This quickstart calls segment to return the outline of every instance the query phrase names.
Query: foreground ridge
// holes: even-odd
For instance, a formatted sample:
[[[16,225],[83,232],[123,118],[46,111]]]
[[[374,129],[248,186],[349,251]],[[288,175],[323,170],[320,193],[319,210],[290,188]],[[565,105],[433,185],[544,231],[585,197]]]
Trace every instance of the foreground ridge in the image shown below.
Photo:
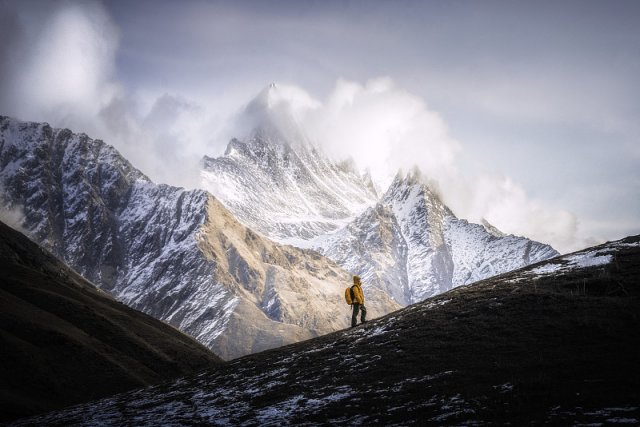
[[[22,421],[16,425],[75,424],[121,425],[133,419],[144,424],[160,419],[166,424],[255,425],[308,424],[324,423],[341,425],[482,424],[501,422],[530,422],[559,424],[625,421],[636,424],[640,421],[640,370],[637,361],[640,356],[640,236],[634,236],[534,265],[447,292],[358,327],[235,360],[219,370],[204,372],[196,376]]]

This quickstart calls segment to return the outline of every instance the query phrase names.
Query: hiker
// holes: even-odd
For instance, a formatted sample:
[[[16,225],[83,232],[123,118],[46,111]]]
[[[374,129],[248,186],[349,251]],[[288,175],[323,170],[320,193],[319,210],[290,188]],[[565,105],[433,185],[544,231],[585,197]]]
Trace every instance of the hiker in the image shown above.
[[[361,323],[366,323],[366,309],[364,303],[364,294],[363,294],[361,281],[359,276],[353,276],[353,286],[351,286],[352,294],[352,306],[353,310],[352,315],[352,321],[351,326],[355,327],[357,323],[358,312],[361,311]]]

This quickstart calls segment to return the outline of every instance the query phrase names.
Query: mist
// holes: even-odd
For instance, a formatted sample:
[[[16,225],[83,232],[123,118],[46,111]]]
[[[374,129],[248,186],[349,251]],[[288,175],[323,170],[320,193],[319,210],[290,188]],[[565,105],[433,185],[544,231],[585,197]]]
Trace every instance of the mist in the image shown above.
[[[22,206],[10,203],[4,197],[5,192],[4,187],[0,185],[0,221],[17,231],[18,231],[28,236],[28,231],[24,226],[26,219]]]
[[[3,26],[0,33],[7,41],[1,52],[0,67],[3,77],[0,87],[0,113],[22,120],[47,122],[54,126],[88,134],[91,138],[102,139],[114,146],[138,168],[156,182],[192,188],[199,186],[198,163],[225,127],[226,117],[232,117],[235,112],[220,114],[221,107],[213,108],[177,93],[139,93],[128,90],[116,77],[116,55],[120,41],[119,32],[101,3],[96,1],[33,2],[19,8],[12,2],[0,4]]]

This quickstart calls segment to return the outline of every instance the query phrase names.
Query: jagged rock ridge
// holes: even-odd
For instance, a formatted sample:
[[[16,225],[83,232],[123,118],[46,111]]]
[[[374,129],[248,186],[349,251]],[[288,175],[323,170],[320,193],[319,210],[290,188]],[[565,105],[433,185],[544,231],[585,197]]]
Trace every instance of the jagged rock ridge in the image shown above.
[[[348,270],[359,273],[365,281],[387,292],[397,301],[403,305],[411,304],[461,285],[470,283],[556,256],[557,252],[549,246],[520,237],[503,234],[489,224],[481,225],[458,219],[433,191],[425,183],[417,170],[406,175],[399,173],[379,203],[370,208],[346,227],[331,235],[321,236],[314,241],[314,246],[321,252]]]
[[[334,231],[343,226],[377,200],[377,194],[370,177],[366,174],[361,176],[350,161],[334,162],[308,140],[292,116],[276,107],[272,98],[277,96],[277,87],[269,86],[246,109],[255,127],[245,140],[231,139],[223,156],[217,158],[207,157],[203,158],[202,179],[203,186],[222,201],[241,221],[253,229],[277,241],[304,247],[306,242],[319,235]]]

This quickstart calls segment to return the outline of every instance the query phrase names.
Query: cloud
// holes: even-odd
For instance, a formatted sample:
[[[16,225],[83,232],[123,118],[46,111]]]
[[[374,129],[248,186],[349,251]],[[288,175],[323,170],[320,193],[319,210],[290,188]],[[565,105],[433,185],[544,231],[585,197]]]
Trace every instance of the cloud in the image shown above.
[[[538,241],[548,243],[561,252],[565,253],[580,249],[595,241],[592,239],[587,239],[579,236],[578,220],[575,214],[563,209],[556,209],[546,206],[540,201],[530,198],[522,187],[508,177],[502,176],[478,175],[469,187],[469,198],[463,199],[457,198],[456,203],[462,212],[468,217],[476,221],[483,218],[495,225],[503,231],[512,234],[523,235]]]
[[[3,43],[0,49],[0,66],[3,76],[0,86],[0,112],[24,120],[49,122],[53,127],[66,127],[106,141],[117,148],[137,167],[155,181],[190,187],[197,187],[198,177],[197,164],[222,127],[220,110],[188,99],[180,95],[163,92],[149,94],[131,93],[119,82],[116,74],[116,57],[120,40],[119,31],[100,2],[94,1],[55,1],[30,3],[7,2],[0,4]]]
[[[5,191],[2,185],[0,185],[0,221],[12,228],[28,236],[28,232],[24,226],[26,219],[22,206],[10,203],[5,200]]]
[[[316,100],[301,88],[279,84],[276,90],[270,92],[270,109],[289,114],[310,140],[320,145],[336,159],[353,158],[362,169],[368,169],[381,188],[385,188],[399,169],[409,170],[417,165],[426,178],[458,216],[477,223],[485,219],[505,232],[522,235],[550,244],[562,252],[583,248],[587,240],[579,238],[579,228],[576,216],[568,211],[545,206],[542,202],[529,197],[523,187],[507,177],[480,173],[468,180],[460,171],[460,154],[465,150],[461,143],[452,138],[443,119],[420,98],[396,86],[390,78],[376,78],[361,84],[340,79],[324,102]],[[291,130],[278,113],[277,124],[285,134]]]
[[[109,137],[108,141],[115,144],[126,158],[155,181],[190,188],[199,187],[199,163],[202,157],[207,151],[213,137],[219,133],[219,124],[211,115],[206,107],[178,95],[164,94],[153,100],[148,108],[138,108],[140,102],[132,97],[117,97],[99,113],[98,117],[104,127],[104,131]]]
[[[333,154],[344,156],[352,156],[358,163],[371,169],[378,181],[384,185],[389,181],[399,168],[409,169],[419,160],[420,165],[433,179],[443,179],[455,169],[454,160],[460,148],[459,143],[450,137],[445,123],[437,113],[429,109],[423,100],[397,87],[390,78],[379,78],[370,80],[364,84],[339,80],[322,108],[316,108],[307,116],[305,125],[311,134]]]
[[[100,109],[110,101],[119,88],[113,80],[115,54],[118,43],[118,33],[99,2],[52,2],[55,6],[39,3],[30,3],[23,9],[12,8],[11,3],[4,4],[5,11],[10,18],[15,36],[10,41],[3,55],[4,71],[8,74],[3,78],[1,107],[5,113],[32,120],[46,120],[65,126],[93,128],[91,120]],[[46,13],[38,9],[41,5]]]

